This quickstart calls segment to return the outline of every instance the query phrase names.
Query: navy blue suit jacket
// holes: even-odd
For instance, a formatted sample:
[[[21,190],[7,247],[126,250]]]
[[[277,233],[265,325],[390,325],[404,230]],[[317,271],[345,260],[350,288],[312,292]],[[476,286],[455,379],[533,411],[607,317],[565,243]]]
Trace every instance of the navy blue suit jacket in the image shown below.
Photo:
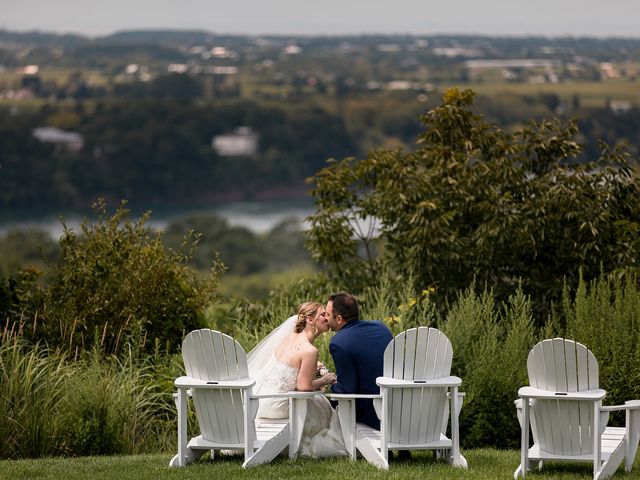
[[[375,381],[377,377],[382,376],[383,370],[383,357],[384,351],[393,337],[386,325],[379,321],[357,320],[345,324],[333,337],[330,343],[330,352],[333,358],[336,370],[337,382],[331,389],[334,393],[348,393],[379,394],[379,388]],[[377,429],[381,428],[380,423],[374,409],[372,399],[358,399],[356,403],[356,420]]]

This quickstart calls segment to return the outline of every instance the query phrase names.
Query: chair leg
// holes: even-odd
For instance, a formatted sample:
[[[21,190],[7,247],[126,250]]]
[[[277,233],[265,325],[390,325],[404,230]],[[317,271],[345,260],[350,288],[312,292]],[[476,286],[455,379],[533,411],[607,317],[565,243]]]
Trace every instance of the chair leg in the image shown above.
[[[252,454],[243,464],[243,468],[248,468],[269,462],[284,450],[286,449],[290,441],[290,425],[287,425],[282,431],[270,439],[259,449]]]
[[[186,465],[190,459],[187,447],[187,393],[185,388],[178,388],[178,392],[174,394],[174,398],[177,410],[178,421],[177,436],[178,453],[171,460],[169,465],[174,467]]]
[[[466,469],[467,465],[466,459],[460,454],[459,441],[459,415],[460,409],[458,405],[459,401],[457,387],[453,387],[452,391],[451,400],[452,404],[451,409],[451,435],[452,437],[451,462],[453,466]]]
[[[625,470],[630,473],[640,441],[640,400],[625,401],[625,405],[632,408],[627,408],[626,413],[626,443],[627,441],[625,456]]]
[[[388,458],[386,454],[374,447],[368,440],[363,437],[360,433],[356,432],[356,442],[357,450],[360,452],[367,462],[381,469],[388,469],[389,467]]]
[[[457,459],[458,460],[452,463],[453,466],[458,468],[467,469],[468,467],[468,463],[465,457],[461,454],[459,454]]]
[[[346,449],[350,456],[351,460],[355,461],[357,457],[357,451],[355,443],[355,400],[349,399],[345,400],[341,399],[338,402],[337,410],[340,424],[344,439]]]

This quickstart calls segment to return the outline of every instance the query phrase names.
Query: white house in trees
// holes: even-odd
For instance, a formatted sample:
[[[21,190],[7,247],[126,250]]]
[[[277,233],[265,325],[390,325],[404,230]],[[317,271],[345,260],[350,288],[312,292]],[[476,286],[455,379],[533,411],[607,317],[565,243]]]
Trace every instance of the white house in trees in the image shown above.
[[[212,140],[212,147],[219,156],[252,156],[257,152],[258,144],[258,134],[250,127],[243,126],[237,128],[231,133],[214,136]]]

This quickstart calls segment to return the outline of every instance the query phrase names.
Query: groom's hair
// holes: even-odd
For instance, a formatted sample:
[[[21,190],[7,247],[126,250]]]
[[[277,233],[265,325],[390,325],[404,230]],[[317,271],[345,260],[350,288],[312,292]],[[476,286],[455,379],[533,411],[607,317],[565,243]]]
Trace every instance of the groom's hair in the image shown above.
[[[333,305],[333,316],[341,315],[346,323],[359,319],[359,312],[357,300],[354,296],[348,293],[336,293],[330,295],[328,299]]]

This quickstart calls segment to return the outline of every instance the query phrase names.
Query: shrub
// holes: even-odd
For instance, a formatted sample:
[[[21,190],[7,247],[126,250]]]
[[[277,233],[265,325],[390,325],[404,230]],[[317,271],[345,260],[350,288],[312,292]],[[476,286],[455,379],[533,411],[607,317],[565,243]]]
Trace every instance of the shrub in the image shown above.
[[[535,342],[535,337],[530,300],[519,290],[499,308],[495,304],[492,293],[486,291],[480,295],[471,288],[459,296],[442,325],[442,329],[453,343],[455,372],[463,381],[462,391],[466,393],[460,421],[462,444],[466,447],[493,446],[499,448],[513,448],[519,446],[519,428],[513,401],[517,398],[517,390],[526,383],[526,361],[528,352]]]
[[[591,350],[598,361],[600,372],[600,384],[607,392],[606,404],[619,404],[631,399],[640,398],[640,303],[640,291],[637,274],[627,272],[620,276],[603,274],[598,278],[589,282],[581,278],[578,288],[572,302],[567,291],[564,296],[564,312],[566,323],[565,337],[581,342]]]
[[[46,338],[71,350],[86,349],[96,345],[108,353],[118,353],[128,341],[149,352],[157,348],[176,350],[187,331],[203,326],[204,308],[212,297],[221,264],[214,259],[212,273],[204,283],[185,265],[197,240],[193,236],[185,239],[186,253],[178,253],[163,246],[160,234],[155,233],[144,225],[150,214],[145,214],[136,222],[128,218],[129,213],[122,204],[111,217],[107,216],[105,203],[99,200],[94,206],[98,221],[92,225],[85,219],[81,226],[81,236],[66,227],[61,240],[61,262],[53,267],[45,302]]]

